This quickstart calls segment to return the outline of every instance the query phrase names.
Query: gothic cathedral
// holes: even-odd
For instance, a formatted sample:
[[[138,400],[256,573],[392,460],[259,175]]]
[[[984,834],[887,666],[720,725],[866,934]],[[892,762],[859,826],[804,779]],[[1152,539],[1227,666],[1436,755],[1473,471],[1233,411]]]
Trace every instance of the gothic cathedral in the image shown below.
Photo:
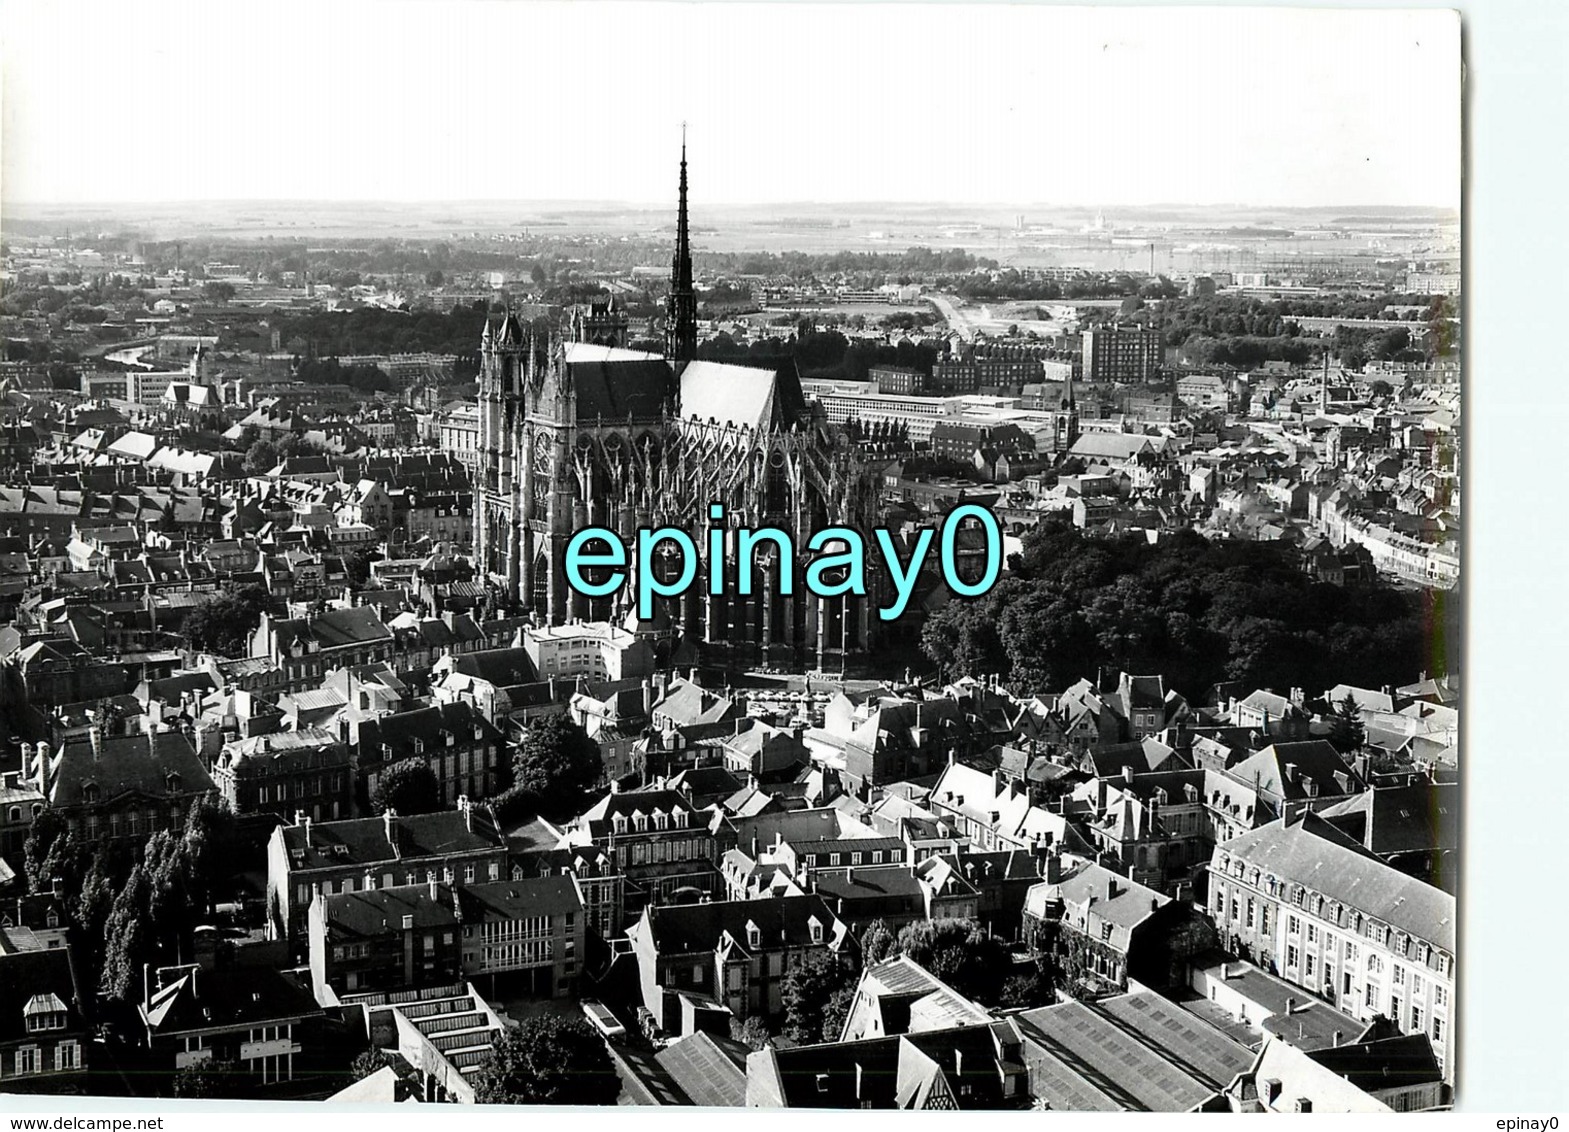
[[[878,480],[849,439],[806,401],[793,359],[757,365],[697,360],[697,313],[688,224],[686,153],[682,146],[677,231],[662,355],[627,349],[627,318],[613,300],[571,310],[561,328],[539,333],[510,313],[483,332],[479,402],[481,459],[475,482],[476,559],[479,569],[547,624],[612,619],[665,645],[665,655],[829,666],[874,644],[878,593],[816,598],[802,585],[810,536],[826,526],[846,526],[869,534],[879,519]],[[564,551],[574,531],[589,526],[609,527],[631,548],[640,527],[679,526],[703,549],[710,529],[722,522],[727,528],[775,526],[791,534],[796,549],[793,594],[781,596],[776,561],[760,555],[753,594],[736,593],[733,562],[724,593],[710,595],[705,574],[680,598],[663,598],[651,624],[636,620],[634,577],[615,597],[591,598],[567,587]],[[680,563],[666,559],[660,575],[667,582],[680,576]],[[713,502],[723,503],[724,520],[709,518]],[[726,536],[727,554],[734,555],[734,536]]]

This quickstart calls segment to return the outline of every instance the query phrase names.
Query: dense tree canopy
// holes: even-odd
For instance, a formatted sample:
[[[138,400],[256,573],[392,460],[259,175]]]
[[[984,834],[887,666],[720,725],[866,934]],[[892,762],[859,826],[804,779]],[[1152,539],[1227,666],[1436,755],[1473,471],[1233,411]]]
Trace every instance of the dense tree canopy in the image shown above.
[[[797,1043],[805,1044],[838,1040],[855,993],[857,973],[853,964],[828,951],[815,951],[787,972],[780,992],[785,1012],[783,1033]]]
[[[442,808],[441,787],[436,774],[423,758],[412,757],[394,763],[381,772],[369,799],[374,813],[381,814],[390,809],[403,816],[435,812]]]
[[[1266,543],[1207,539],[1187,530],[1148,544],[1142,537],[1121,539],[1090,536],[1057,519],[1031,531],[1010,564],[1014,573],[982,599],[953,601],[929,618],[923,629],[922,650],[947,676],[999,673],[1020,691],[1060,691],[1104,665],[1142,673],[1159,673],[1188,698],[1201,698],[1216,682],[1239,681],[1250,687],[1319,689],[1339,682],[1378,687],[1395,676],[1433,669],[1427,626],[1443,596],[1377,587],[1343,587],[1317,582],[1295,567],[1288,550]]]
[[[585,795],[602,780],[604,773],[603,761],[598,746],[580,725],[565,715],[551,715],[535,721],[513,758],[514,788],[536,799],[542,813],[559,815],[574,813]]]
[[[549,1014],[535,1016],[502,1032],[472,1078],[478,1103],[492,1104],[615,1105],[620,1094],[620,1082],[602,1038],[585,1021]]]
[[[261,614],[270,604],[270,596],[264,587],[250,586],[238,590],[218,592],[188,611],[182,625],[182,634],[190,648],[213,653],[225,657],[243,657],[249,655],[251,636],[259,625]]]
[[[918,921],[905,926],[898,935],[897,951],[906,955],[961,994],[987,1005],[998,1003],[1005,982],[1011,973],[1011,958],[1008,946],[1003,940],[989,934],[981,925],[969,920],[944,919],[933,921]]]

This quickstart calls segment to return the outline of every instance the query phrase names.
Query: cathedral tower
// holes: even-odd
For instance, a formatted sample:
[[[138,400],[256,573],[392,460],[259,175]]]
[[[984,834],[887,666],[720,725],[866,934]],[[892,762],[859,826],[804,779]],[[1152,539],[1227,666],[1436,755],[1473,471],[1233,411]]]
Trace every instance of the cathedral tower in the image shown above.
[[[693,283],[688,214],[688,182],[684,126],[680,170],[676,249],[674,253],[666,316],[666,356],[673,362],[689,361],[695,357],[697,341],[697,306]]]

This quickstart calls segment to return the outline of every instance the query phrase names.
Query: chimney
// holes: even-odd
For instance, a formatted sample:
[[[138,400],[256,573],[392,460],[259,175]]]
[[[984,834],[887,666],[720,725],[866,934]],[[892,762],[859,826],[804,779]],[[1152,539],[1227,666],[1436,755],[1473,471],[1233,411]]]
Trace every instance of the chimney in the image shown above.
[[[303,833],[306,847],[310,847],[311,843],[311,818],[305,815],[301,824],[303,829]]]
[[[1286,1000],[1284,1013],[1288,1016],[1295,1010],[1296,1004],[1296,1000],[1289,996]]]
[[[103,736],[102,727],[95,721],[89,728],[89,736],[92,748],[93,758],[96,763],[101,757]],[[39,744],[42,750],[43,744]]]
[[[1109,877],[1106,883],[1106,899],[1109,901],[1115,898],[1117,894],[1117,885],[1115,877]]]
[[[1287,762],[1284,767],[1286,779],[1289,783],[1294,784],[1298,781],[1299,771],[1298,765],[1292,762]]]
[[[50,768],[51,749],[49,743],[45,741],[39,741],[36,747],[37,757],[37,782],[40,793],[48,794],[48,779]],[[98,755],[95,750],[95,762]]]
[[[1337,1029],[1333,1031],[1332,1040],[1332,1046],[1338,1048],[1341,1044],[1343,1037],[1343,1030]]]
[[[428,888],[429,896],[432,901],[436,901],[439,897],[438,886],[439,883],[437,877],[432,873],[428,880]]]
[[[1222,982],[1224,982],[1230,978],[1230,969],[1229,962],[1224,962],[1221,964],[1220,977]]]
[[[394,809],[389,808],[383,813],[384,823],[384,833],[387,841],[395,850],[397,847],[396,822],[397,813]]]
[[[1131,784],[1134,776],[1134,770],[1132,764],[1125,764],[1122,769],[1122,779],[1125,784]]]
[[[1049,884],[1061,884],[1061,858],[1059,854],[1053,852],[1046,855],[1044,863],[1044,879]]]

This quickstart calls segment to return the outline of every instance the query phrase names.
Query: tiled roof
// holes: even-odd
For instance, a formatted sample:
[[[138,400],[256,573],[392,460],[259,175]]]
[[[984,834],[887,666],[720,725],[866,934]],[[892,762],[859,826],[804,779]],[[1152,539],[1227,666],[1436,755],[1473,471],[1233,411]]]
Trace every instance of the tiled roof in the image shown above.
[[[1017,1017],[1034,1091],[1050,1108],[1077,1111],[1126,1111],[1185,1112],[1197,1106],[1252,1066],[1253,1052],[1207,1023],[1152,992],[1142,991],[1089,1004],[1075,1001],[1025,1012]]]
[[[738,946],[747,947],[749,922],[758,927],[761,949],[765,950],[788,946],[797,948],[813,946],[809,922],[814,916],[821,926],[824,944],[832,945],[845,943],[849,930],[817,895],[800,895],[767,900],[716,901],[692,905],[653,907],[647,910],[649,928],[656,951],[669,956],[714,951],[727,933]]]
[[[493,851],[504,851],[505,845],[486,806],[472,806],[472,830],[462,813],[455,810],[419,815],[368,818],[314,823],[309,831],[309,846],[304,826],[282,826],[276,831],[291,854],[298,849],[303,859],[291,866],[296,869],[331,868]],[[389,823],[395,835],[396,849],[386,836]]]
[[[674,1042],[656,1055],[656,1060],[695,1105],[710,1107],[746,1107],[746,1063],[750,1048],[739,1042],[700,1031]]]
[[[212,791],[214,785],[189,739],[179,731],[103,739],[99,756],[94,758],[90,739],[73,739],[52,757],[49,779],[51,805],[68,806],[84,804],[84,789],[89,785],[96,786],[102,803],[109,803],[126,792],[135,791],[162,798],[171,792],[171,775],[178,775],[178,794],[184,796]]]

